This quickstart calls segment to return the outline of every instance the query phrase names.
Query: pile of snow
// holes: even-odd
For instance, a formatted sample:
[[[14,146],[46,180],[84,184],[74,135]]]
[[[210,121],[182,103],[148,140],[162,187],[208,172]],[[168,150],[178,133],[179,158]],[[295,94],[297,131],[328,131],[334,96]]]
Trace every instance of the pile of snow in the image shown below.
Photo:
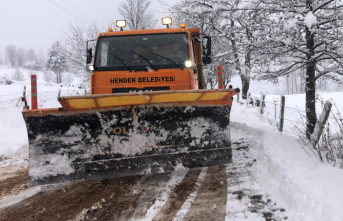
[[[85,95],[85,90],[81,88],[82,79],[75,77],[73,81],[69,84],[62,83],[62,84],[47,82],[43,79],[43,72],[24,69],[19,69],[25,79],[21,81],[12,80],[11,75],[17,70],[3,65],[0,69],[0,79],[8,79],[13,82],[10,84],[0,84],[0,156],[10,158],[14,157],[16,153],[24,147],[27,148],[27,140],[28,140],[25,123],[21,112],[22,112],[24,104],[21,100],[23,96],[24,86],[26,86],[26,96],[28,105],[31,106],[31,83],[30,79],[32,74],[37,74],[38,108],[57,108],[61,106],[57,99],[59,91],[61,89],[61,96]],[[27,151],[21,151],[23,155],[27,156]]]
[[[267,194],[290,214],[290,220],[313,221],[334,221],[343,220],[343,215],[340,209],[343,207],[341,186],[343,185],[343,170],[333,166],[326,162],[322,162],[317,158],[308,150],[311,156],[304,150],[298,142],[296,137],[290,133],[295,131],[290,122],[285,122],[285,130],[289,132],[280,133],[276,128],[269,124],[266,115],[259,116],[259,108],[244,105],[240,105],[234,102],[231,117],[232,134],[239,134],[249,140],[251,149],[249,152],[251,156],[257,160],[254,169],[260,185]],[[304,95],[291,95],[286,97],[286,105],[303,110]],[[296,116],[300,114],[292,109],[286,110],[285,118],[296,120]],[[339,99],[342,93],[331,93],[322,95],[328,99],[329,97]],[[272,111],[273,107],[267,104],[266,111]],[[278,96],[266,96],[268,101]],[[256,129],[260,130],[262,134],[255,134]],[[343,104],[339,105],[339,109],[343,110]]]
[[[312,11],[309,11],[305,17],[304,22],[306,26],[310,29],[311,29],[311,27],[317,23],[317,18],[313,15]]]

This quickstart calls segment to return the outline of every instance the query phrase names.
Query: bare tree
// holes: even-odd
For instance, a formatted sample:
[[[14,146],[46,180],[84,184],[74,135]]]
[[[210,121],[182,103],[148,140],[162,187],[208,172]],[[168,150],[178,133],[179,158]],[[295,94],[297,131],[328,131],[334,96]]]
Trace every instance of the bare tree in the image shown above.
[[[306,115],[307,119],[306,127],[306,136],[310,138],[317,120],[315,103],[316,81],[324,76],[334,81],[339,82],[338,75],[343,75],[342,67],[343,63],[343,52],[341,48],[342,43],[343,25],[343,13],[341,9],[343,6],[342,0],[286,0],[281,2],[276,0],[262,0],[259,5],[262,23],[265,26],[256,37],[262,42],[263,47],[260,47],[261,63],[262,64],[259,79],[276,79],[281,76],[285,76],[297,71],[305,70]]]
[[[27,60],[27,50],[25,50],[25,49],[21,47],[21,49],[20,47],[17,51],[17,64],[19,67],[23,67],[24,65]]]
[[[37,57],[37,63],[41,65],[42,65],[44,64],[46,60],[46,56],[44,51],[42,47],[38,52]]]
[[[27,53],[27,60],[30,61],[37,61],[38,59],[38,57],[35,50],[33,49],[29,49]]]
[[[205,7],[196,8],[202,4],[197,1],[183,1],[173,7],[173,10],[177,12],[172,14],[173,20],[173,26],[180,27],[180,23],[186,23],[187,28],[199,28],[200,34],[201,32],[201,37],[205,35],[212,36],[211,46],[212,50],[212,63],[203,67],[203,72],[204,86],[212,89],[216,88],[218,83],[217,66],[221,65],[223,68],[223,83],[224,87],[227,87],[233,73],[232,68],[235,65],[230,61],[234,60],[233,57],[230,46],[230,42],[225,37],[215,36],[219,33],[215,30],[215,27],[224,22],[225,19],[216,13],[211,13]]]
[[[64,44],[63,53],[66,59],[68,65],[70,69],[72,69],[75,73],[80,72],[84,73],[85,81],[89,81],[90,75],[86,68],[86,52],[87,46],[86,44],[88,40],[96,39],[100,32],[102,28],[95,23],[84,25],[76,24],[70,24],[68,30],[64,34],[64,38],[63,40]],[[94,44],[90,44],[89,47],[94,47]]]
[[[17,58],[18,56],[16,46],[12,45],[7,45],[5,49],[7,63],[8,61],[12,68],[14,68],[16,66],[17,62]]]
[[[305,70],[304,88],[306,96],[306,112],[307,122],[306,134],[308,139],[313,132],[316,121],[316,112],[315,101],[316,81],[324,76],[333,81],[340,82],[338,75],[343,75],[342,67],[343,63],[342,37],[343,31],[343,0],[253,0],[247,1],[239,0],[233,1],[223,0],[219,1],[215,0],[189,0],[189,4],[195,3],[197,7],[193,6],[181,9],[191,14],[215,13],[226,19],[219,24],[213,23],[213,28],[222,36],[230,40],[236,71],[240,74],[243,86],[243,93],[249,88],[250,72],[258,74],[255,79],[266,80],[277,82],[280,77],[289,75],[297,71]]]
[[[48,82],[52,81],[53,79],[53,72],[49,70],[45,69],[43,71],[43,79]]]
[[[202,25],[198,24],[201,30],[203,25],[209,27],[210,32],[209,34],[220,39],[218,54],[224,54],[226,58],[224,62],[232,65],[236,71],[230,72],[232,74],[237,74],[240,76],[242,84],[242,98],[246,99],[250,84],[250,75],[253,68],[253,62],[256,57],[254,53],[253,43],[254,41],[253,35],[258,29],[260,25],[256,23],[256,18],[258,5],[252,4],[255,0],[248,1],[242,0],[230,1],[204,0],[200,1],[194,0],[189,1],[183,1],[184,7],[179,7],[179,12],[188,14],[191,18],[195,16],[200,17],[205,16],[210,18]]]
[[[119,11],[121,16],[126,20],[127,24],[127,26],[132,30],[145,29],[150,29],[155,27],[157,22],[157,21],[154,16],[154,11],[150,10],[149,9],[151,2],[148,0],[125,0],[119,4]]]
[[[72,82],[74,79],[74,75],[71,73],[66,73],[65,78],[64,76],[63,82],[67,83],[68,84],[72,83]]]
[[[18,66],[12,74],[12,80],[22,81],[25,80],[24,76],[22,72],[19,68]]]

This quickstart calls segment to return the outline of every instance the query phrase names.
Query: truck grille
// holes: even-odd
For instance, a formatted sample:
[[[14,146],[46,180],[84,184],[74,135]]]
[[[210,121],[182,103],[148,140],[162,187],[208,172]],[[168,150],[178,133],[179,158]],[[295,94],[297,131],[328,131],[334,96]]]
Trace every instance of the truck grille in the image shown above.
[[[114,88],[112,89],[112,93],[126,93],[131,92],[148,91],[157,91],[170,90],[170,87],[166,86],[164,87],[146,87],[142,89],[134,88],[135,87],[129,88]]]

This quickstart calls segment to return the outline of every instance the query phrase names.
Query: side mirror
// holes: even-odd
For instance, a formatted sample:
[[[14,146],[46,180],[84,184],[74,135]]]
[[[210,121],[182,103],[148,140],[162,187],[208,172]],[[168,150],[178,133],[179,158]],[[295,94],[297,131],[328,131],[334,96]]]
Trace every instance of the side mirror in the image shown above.
[[[92,61],[92,48],[89,48],[87,51],[87,57],[86,61],[87,59],[86,64],[90,64]]]
[[[211,55],[211,37],[209,36],[204,36],[202,40],[202,63],[205,64],[210,64],[212,62]]]
[[[94,71],[94,66],[92,65],[87,65],[86,68],[88,71]]]
[[[209,64],[213,63],[212,62],[212,61],[211,57],[202,57],[202,63],[206,65]]]

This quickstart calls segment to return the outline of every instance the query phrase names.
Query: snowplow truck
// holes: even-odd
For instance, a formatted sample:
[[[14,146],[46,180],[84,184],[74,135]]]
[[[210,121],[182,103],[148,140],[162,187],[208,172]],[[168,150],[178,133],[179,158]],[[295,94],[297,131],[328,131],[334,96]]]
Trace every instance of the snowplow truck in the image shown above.
[[[29,146],[29,186],[66,182],[78,180],[97,180],[115,177],[160,173],[181,170],[186,168],[203,167],[230,163],[232,159],[229,125],[230,119],[230,110],[234,95],[240,92],[238,88],[209,90],[204,87],[202,66],[211,62],[210,51],[210,37],[200,37],[198,28],[169,28],[142,30],[123,30],[123,24],[120,31],[110,31],[99,34],[94,47],[87,49],[87,61],[91,76],[90,95],[80,96],[57,97],[62,107],[47,109],[23,109],[23,116],[27,127]]]

